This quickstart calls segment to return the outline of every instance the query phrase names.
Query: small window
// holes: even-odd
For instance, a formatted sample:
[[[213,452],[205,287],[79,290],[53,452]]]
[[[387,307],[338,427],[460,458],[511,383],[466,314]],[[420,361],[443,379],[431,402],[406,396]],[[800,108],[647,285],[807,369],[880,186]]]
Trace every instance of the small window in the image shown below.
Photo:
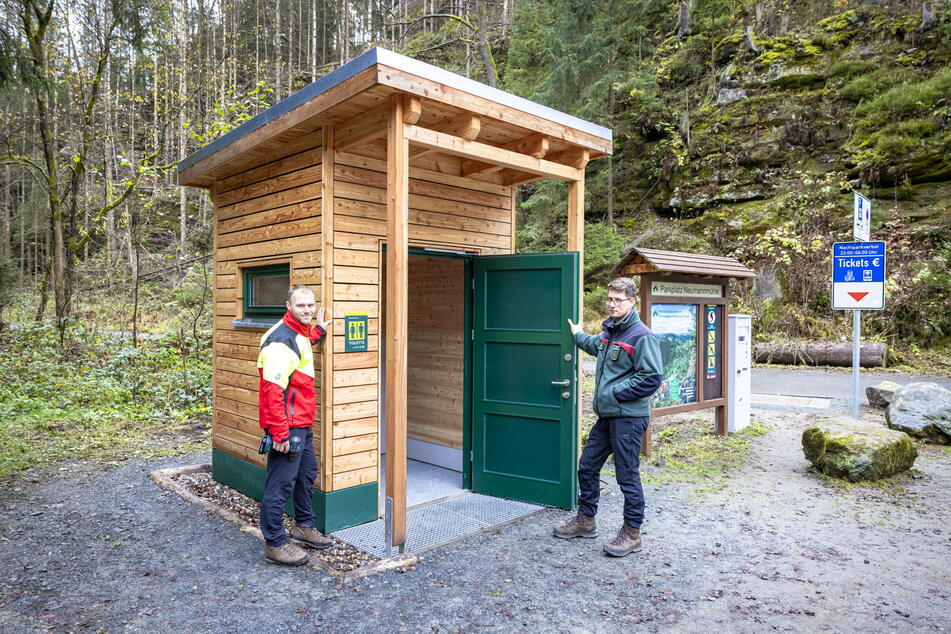
[[[288,263],[243,269],[244,283],[243,313],[245,317],[266,316],[281,316],[286,310],[286,294],[290,286],[290,267]]]

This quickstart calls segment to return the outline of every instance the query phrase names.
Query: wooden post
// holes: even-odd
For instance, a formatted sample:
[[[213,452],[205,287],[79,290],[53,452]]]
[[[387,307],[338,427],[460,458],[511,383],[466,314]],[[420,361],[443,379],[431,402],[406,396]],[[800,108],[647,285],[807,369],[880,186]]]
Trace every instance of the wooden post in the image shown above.
[[[644,324],[649,328],[651,327],[650,304],[650,290],[651,276],[642,274],[639,281],[640,301],[639,316]],[[641,454],[648,459],[652,456],[652,427],[653,415],[651,418],[645,431],[641,447]]]
[[[334,188],[335,138],[333,124],[323,126],[322,135],[321,170],[321,301],[320,305],[327,311],[325,319],[333,318],[334,264]],[[328,493],[333,487],[333,355],[333,323],[321,350],[321,427],[320,446],[322,463],[319,476],[319,489]],[[342,315],[336,322],[342,326]]]
[[[407,396],[408,270],[408,144],[404,136],[403,103],[401,95],[397,93],[391,97],[391,110],[387,121],[387,193],[386,326],[386,483],[386,496],[392,500],[392,529],[393,545],[404,545],[406,540],[406,450],[407,428],[406,418]]]
[[[583,323],[584,270],[584,174],[582,167],[581,179],[568,182],[568,194],[567,245],[568,251],[577,251],[579,255],[579,281],[578,314],[579,323]],[[582,398],[582,385],[583,369],[581,361],[581,351],[576,349],[572,352],[578,356],[577,370],[575,378],[577,401],[577,408],[579,455],[580,455],[581,430],[580,424],[583,417]]]
[[[723,281],[724,297],[724,302],[721,312],[720,336],[721,356],[721,396],[725,401],[725,405],[715,408],[715,416],[716,434],[724,436],[728,434],[728,422],[730,402],[728,397],[731,377],[728,371],[729,367],[729,320],[730,290],[729,279]]]

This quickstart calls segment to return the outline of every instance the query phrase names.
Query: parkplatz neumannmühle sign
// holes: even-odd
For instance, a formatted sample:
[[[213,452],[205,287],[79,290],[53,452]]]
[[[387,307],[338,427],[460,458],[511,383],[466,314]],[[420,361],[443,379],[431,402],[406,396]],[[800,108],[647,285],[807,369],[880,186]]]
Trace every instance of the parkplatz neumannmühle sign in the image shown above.
[[[886,260],[885,243],[880,241],[868,242],[834,243],[833,248],[833,280],[832,307],[836,310],[880,310],[884,308],[884,291]]]

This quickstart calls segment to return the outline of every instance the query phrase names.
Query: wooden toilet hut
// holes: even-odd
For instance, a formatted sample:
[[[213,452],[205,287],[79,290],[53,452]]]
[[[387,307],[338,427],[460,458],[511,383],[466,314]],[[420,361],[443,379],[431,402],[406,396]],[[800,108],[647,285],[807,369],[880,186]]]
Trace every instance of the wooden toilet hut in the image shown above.
[[[406,455],[459,470],[464,489],[569,508],[575,505],[580,397],[577,357],[564,319],[580,315],[585,164],[613,150],[610,130],[404,56],[376,47],[301,90],[183,160],[178,166],[181,185],[209,189],[214,205],[213,478],[260,500],[265,462],[256,452],[259,439],[256,362],[261,334],[281,316],[287,285],[308,284],[333,318],[332,337],[315,350],[319,406],[314,432],[319,474],[314,493],[319,530],[332,531],[378,519],[388,509],[393,546],[405,544]],[[567,181],[568,253],[515,255],[515,186],[544,177]]]

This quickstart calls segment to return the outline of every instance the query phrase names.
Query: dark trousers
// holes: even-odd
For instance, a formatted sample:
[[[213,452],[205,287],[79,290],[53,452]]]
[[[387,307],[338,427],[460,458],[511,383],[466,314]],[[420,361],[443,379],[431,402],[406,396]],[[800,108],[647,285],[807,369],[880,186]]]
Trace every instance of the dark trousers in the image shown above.
[[[579,509],[587,516],[596,516],[600,493],[600,472],[609,455],[613,453],[617,481],[624,496],[624,521],[631,526],[640,527],[643,521],[645,504],[639,472],[639,454],[644,434],[650,417],[618,417],[614,418],[599,418],[591,430],[583,449],[579,463],[578,476],[580,493],[579,498]]]
[[[260,511],[260,527],[268,546],[279,546],[287,542],[288,538],[283,525],[283,509],[288,499],[293,495],[295,519],[296,524],[302,526],[315,526],[315,518],[312,505],[312,495],[313,483],[317,475],[317,465],[313,445],[313,434],[311,428],[290,428],[290,435],[301,438],[301,449],[291,460],[287,454],[271,450],[268,455],[265,489]]]

